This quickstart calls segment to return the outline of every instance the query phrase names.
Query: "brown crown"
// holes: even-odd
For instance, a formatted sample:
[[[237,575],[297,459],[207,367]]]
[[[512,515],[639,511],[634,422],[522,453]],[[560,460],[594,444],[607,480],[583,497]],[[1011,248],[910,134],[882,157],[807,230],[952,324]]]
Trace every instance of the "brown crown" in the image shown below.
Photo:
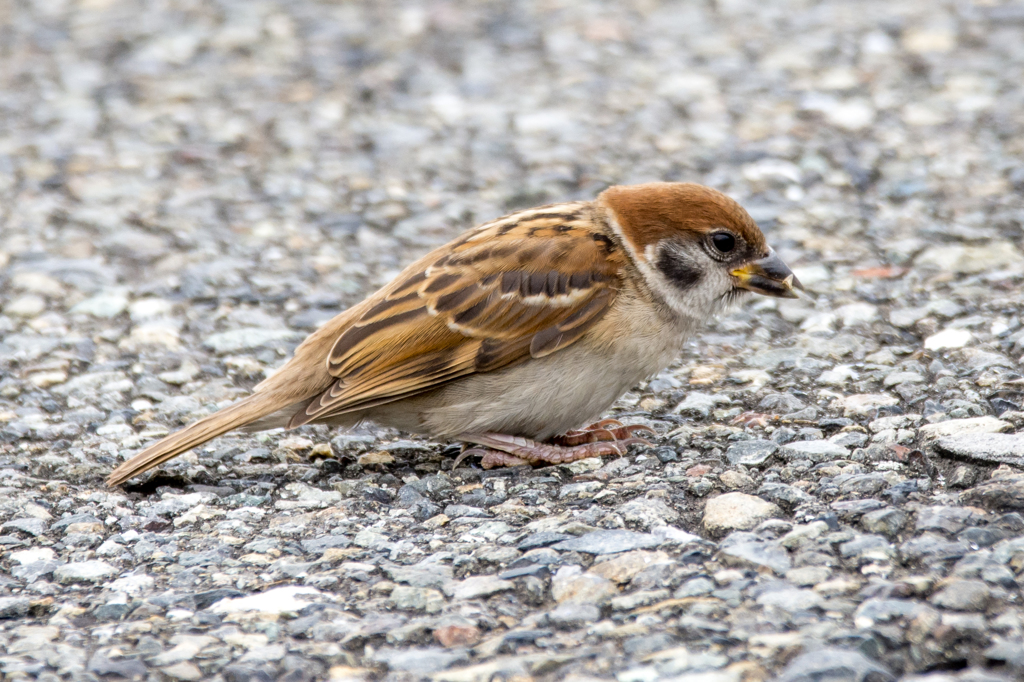
[[[746,210],[735,201],[718,191],[702,185],[687,183],[658,182],[636,185],[610,187],[599,196],[597,201],[611,210],[620,224],[625,238],[630,241],[636,253],[642,256],[647,246],[667,238],[691,237],[698,238],[710,232],[724,228],[743,238],[755,253],[768,254],[768,248],[763,234]]]

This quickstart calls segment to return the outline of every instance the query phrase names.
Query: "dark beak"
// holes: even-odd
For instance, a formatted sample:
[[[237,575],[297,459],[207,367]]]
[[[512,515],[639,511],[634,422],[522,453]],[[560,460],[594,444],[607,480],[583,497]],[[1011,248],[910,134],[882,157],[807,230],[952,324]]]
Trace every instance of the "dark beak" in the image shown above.
[[[798,290],[803,291],[804,287],[796,278],[794,274],[771,248],[767,257],[755,261],[751,261],[736,269],[732,270],[730,274],[735,278],[735,287],[770,296],[784,298],[799,298]]]

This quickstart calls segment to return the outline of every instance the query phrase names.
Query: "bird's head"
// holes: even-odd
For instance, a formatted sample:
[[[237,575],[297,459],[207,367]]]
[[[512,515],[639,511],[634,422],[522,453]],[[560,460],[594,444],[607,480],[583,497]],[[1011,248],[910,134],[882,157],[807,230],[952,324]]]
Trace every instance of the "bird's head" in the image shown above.
[[[742,293],[753,292],[774,297],[797,298],[803,287],[792,272],[767,243],[762,232],[747,211],[735,201],[714,189],[691,183],[650,183],[630,186],[613,186],[601,194],[598,200],[612,215],[616,227],[634,262],[653,292],[679,314],[702,317],[713,314]]]

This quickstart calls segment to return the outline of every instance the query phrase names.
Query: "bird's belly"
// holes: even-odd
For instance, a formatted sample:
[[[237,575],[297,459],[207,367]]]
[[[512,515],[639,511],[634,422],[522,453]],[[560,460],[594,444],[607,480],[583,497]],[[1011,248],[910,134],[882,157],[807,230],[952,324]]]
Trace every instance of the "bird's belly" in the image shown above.
[[[499,371],[469,376],[426,394],[376,408],[367,413],[366,417],[379,423],[440,438],[450,438],[462,433],[494,432],[543,440],[594,421],[629,389],[671,363],[678,353],[681,340],[673,338],[672,343],[649,345],[622,344],[599,352],[583,344],[575,345],[551,356],[531,360]]]

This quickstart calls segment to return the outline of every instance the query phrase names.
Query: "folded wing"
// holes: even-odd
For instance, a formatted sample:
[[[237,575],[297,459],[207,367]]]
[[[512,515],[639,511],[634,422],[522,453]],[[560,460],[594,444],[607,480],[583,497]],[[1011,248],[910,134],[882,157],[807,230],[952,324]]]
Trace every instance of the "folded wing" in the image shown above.
[[[605,314],[618,292],[624,256],[608,237],[595,229],[586,204],[569,204],[516,214],[471,233],[451,249],[437,252],[395,284],[337,337],[327,361],[334,383],[292,418],[291,427],[403,399],[435,388],[465,375],[504,368],[531,357],[543,357],[570,345]]]

